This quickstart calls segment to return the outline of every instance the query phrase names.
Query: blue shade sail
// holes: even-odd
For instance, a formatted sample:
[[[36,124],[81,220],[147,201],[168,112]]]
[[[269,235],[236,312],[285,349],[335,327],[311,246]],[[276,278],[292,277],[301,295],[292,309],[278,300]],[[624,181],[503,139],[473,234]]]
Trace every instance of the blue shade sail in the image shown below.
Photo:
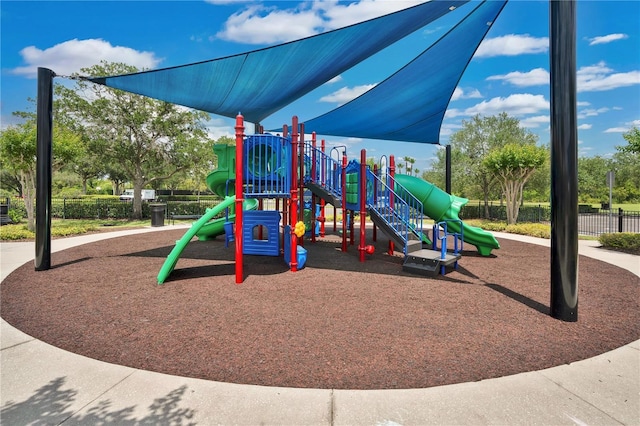
[[[506,1],[483,1],[460,22],[436,42],[403,68],[367,92],[351,101],[329,112],[310,120],[304,120],[305,128],[321,135],[353,137],[434,144],[438,144],[440,129],[448,103],[463,73],[479,45],[506,3]]]
[[[92,78],[88,80],[107,86],[228,117],[235,117],[240,111],[247,121],[256,123],[365,59],[463,4],[469,0],[433,0],[404,10],[339,29],[288,43],[237,55],[186,65],[123,75]]]

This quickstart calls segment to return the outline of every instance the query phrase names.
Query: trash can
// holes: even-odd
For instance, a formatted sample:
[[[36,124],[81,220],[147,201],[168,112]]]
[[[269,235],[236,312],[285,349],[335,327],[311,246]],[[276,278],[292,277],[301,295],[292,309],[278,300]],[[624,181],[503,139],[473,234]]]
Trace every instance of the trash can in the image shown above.
[[[165,212],[166,208],[166,204],[160,203],[149,204],[150,209],[151,219],[151,227],[159,227],[164,226]]]
[[[608,202],[602,202],[601,205],[601,209],[604,210],[609,210],[610,208],[610,206]]]

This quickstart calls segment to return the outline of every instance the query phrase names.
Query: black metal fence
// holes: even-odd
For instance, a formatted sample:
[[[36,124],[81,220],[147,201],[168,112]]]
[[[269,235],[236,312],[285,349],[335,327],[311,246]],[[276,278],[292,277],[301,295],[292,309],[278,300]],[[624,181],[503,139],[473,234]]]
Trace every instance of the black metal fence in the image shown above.
[[[133,218],[133,206],[131,202],[125,202],[114,199],[91,198],[93,199],[52,199],[51,213],[53,218],[69,219],[117,219],[124,220]],[[579,205],[578,232],[583,235],[599,236],[600,234],[622,232],[640,233],[640,211],[631,211],[620,209],[605,209],[593,207],[589,205]],[[211,208],[220,203],[221,199],[204,198],[199,200],[185,201],[178,201],[170,200],[161,202],[166,205],[165,212],[167,218],[173,215],[185,215],[196,216],[203,215],[207,208]],[[520,207],[518,218],[518,223],[550,223],[551,217],[551,207],[539,205],[535,206],[525,205]],[[462,207],[459,215],[460,219],[485,219],[485,209],[483,202],[476,203]],[[490,203],[488,207],[488,220],[506,221],[506,206]],[[18,210],[26,219],[26,212],[23,199],[12,199],[7,203],[9,209]],[[151,210],[146,202],[142,206],[142,213],[143,219],[151,219]]]
[[[589,205],[579,205],[578,213],[578,234],[598,236],[604,233],[612,233],[621,232],[640,233],[640,211],[631,211],[620,209],[605,209],[593,207]],[[551,207],[539,205],[535,206],[525,205],[520,207],[518,218],[518,223],[551,223]],[[461,219],[485,219],[485,204],[480,202],[477,204],[467,205],[462,208],[459,215]],[[506,221],[506,206],[489,203],[487,219],[502,221]]]
[[[89,199],[52,199],[51,214],[52,218],[67,219],[114,219],[125,220],[133,218],[133,203],[129,202],[121,201],[117,199],[103,199],[99,198]],[[221,202],[221,199],[214,199],[208,198],[206,199],[187,201],[172,201],[160,202],[166,205],[165,211],[167,216],[171,214],[178,215],[203,215],[207,208],[212,208]],[[21,212],[22,216],[26,218],[26,211],[22,199],[11,200],[10,208]],[[142,218],[147,219],[151,218],[151,210],[148,202],[142,202]]]

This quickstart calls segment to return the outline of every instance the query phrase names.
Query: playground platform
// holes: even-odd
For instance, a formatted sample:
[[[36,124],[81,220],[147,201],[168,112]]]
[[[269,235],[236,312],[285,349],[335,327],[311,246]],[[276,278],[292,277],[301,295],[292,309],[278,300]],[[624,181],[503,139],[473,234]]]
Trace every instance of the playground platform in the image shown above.
[[[441,424],[638,424],[640,417],[640,340],[592,358],[547,369],[487,380],[421,389],[375,390],[304,389],[233,384],[167,375],[99,361],[65,351],[28,336],[2,320],[0,332],[0,424],[169,424],[380,425]],[[609,262],[640,276],[638,257],[599,249],[595,241],[579,241],[580,254]],[[2,279],[34,256],[34,243],[1,243],[0,247]],[[162,232],[176,227],[165,227],[82,236],[52,241],[53,250],[57,251],[103,239],[143,232]],[[496,233],[496,237],[549,246],[548,240]]]

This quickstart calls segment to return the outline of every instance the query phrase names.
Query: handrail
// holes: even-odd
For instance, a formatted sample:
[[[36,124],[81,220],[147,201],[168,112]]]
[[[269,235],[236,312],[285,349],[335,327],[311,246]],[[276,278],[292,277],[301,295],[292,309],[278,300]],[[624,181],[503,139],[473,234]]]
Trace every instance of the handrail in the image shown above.
[[[307,179],[314,183],[319,184],[339,198],[342,194],[342,185],[341,162],[334,159],[321,150],[309,143],[305,143],[305,159],[311,162],[315,160],[315,176],[312,176],[313,167],[308,167],[308,172]]]
[[[412,233],[418,236],[422,239],[423,232],[423,220],[424,216],[422,203],[410,194],[406,189],[396,182],[389,175],[386,182],[378,177],[368,168],[367,175],[367,179],[372,181],[375,189],[375,194],[370,194],[367,200],[370,209],[374,210],[386,224],[395,230],[404,242],[404,253],[407,254],[407,243],[409,239],[409,234]],[[394,184],[394,188],[400,189],[400,191],[394,191],[389,183]],[[390,205],[390,199],[393,199],[393,205]]]
[[[441,259],[444,260],[447,252],[447,236],[454,236],[454,255],[456,255],[463,249],[464,239],[464,229],[462,225],[462,221],[458,219],[447,219],[433,225],[433,249],[437,250],[437,245],[436,241],[441,241]],[[460,232],[448,233],[448,222],[457,222],[459,225]],[[443,235],[440,237],[440,228],[443,228]],[[460,247],[458,247],[458,242],[460,242]]]

